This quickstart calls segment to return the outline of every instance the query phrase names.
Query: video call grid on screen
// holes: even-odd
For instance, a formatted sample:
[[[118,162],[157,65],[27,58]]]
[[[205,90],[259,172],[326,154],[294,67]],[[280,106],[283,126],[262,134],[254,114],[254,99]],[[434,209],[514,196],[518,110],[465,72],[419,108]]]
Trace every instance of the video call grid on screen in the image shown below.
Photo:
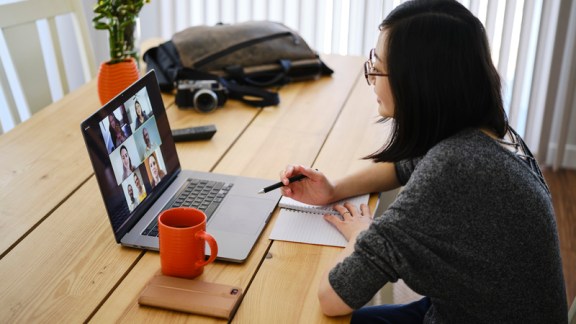
[[[181,170],[167,115],[157,80],[152,70],[86,119],[81,125],[82,132],[111,225],[117,242],[120,242],[122,238],[159,198]]]
[[[122,187],[122,191],[130,212],[134,210],[147,196],[147,191],[156,186],[166,174],[166,166],[160,149],[161,139],[146,87],[144,87],[131,98],[117,108],[99,123],[102,139],[106,147],[117,184]]]

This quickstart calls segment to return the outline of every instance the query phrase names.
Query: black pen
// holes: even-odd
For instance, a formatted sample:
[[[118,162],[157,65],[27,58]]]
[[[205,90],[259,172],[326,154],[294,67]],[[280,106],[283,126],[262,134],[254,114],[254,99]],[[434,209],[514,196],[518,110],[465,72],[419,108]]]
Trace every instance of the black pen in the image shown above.
[[[279,182],[269,186],[262,189],[257,193],[261,194],[266,193],[273,190],[280,188],[285,185],[281,182]],[[306,178],[306,176],[302,174],[300,174],[289,178],[288,179],[290,183],[302,180],[302,179]]]

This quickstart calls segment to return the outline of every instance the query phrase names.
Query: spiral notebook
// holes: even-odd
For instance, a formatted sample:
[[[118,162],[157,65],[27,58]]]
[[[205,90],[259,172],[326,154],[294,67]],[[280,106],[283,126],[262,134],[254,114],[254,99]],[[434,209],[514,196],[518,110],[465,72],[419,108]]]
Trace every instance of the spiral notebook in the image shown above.
[[[340,234],[338,230],[329,223],[323,217],[324,214],[340,214],[331,207],[333,204],[324,206],[310,205],[299,202],[287,197],[282,197],[279,203],[281,209],[269,238],[273,240],[278,240],[320,245],[337,246],[344,247],[347,243],[346,239]],[[363,203],[367,204],[370,196],[367,194],[342,200],[334,204],[343,204],[346,200],[358,206]]]

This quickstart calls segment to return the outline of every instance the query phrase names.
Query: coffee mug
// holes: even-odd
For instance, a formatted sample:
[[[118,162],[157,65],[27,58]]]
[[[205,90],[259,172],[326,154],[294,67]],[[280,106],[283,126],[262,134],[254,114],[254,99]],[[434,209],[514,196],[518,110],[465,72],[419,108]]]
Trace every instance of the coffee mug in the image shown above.
[[[161,270],[164,275],[186,278],[195,278],[203,273],[204,266],[214,261],[218,253],[218,247],[214,238],[206,232],[206,215],[200,210],[193,208],[180,207],[166,210],[160,213],[158,218],[159,232],[159,246],[161,262]],[[208,243],[211,253],[209,258],[205,261],[205,244]]]

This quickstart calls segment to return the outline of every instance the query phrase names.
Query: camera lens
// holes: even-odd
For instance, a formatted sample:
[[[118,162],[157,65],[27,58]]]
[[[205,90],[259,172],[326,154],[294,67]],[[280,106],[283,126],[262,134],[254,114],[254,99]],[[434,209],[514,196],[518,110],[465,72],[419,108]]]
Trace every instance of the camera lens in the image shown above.
[[[213,91],[206,89],[198,90],[194,96],[194,107],[198,109],[199,111],[204,112],[210,112],[214,110],[217,106],[218,100],[217,95]]]

